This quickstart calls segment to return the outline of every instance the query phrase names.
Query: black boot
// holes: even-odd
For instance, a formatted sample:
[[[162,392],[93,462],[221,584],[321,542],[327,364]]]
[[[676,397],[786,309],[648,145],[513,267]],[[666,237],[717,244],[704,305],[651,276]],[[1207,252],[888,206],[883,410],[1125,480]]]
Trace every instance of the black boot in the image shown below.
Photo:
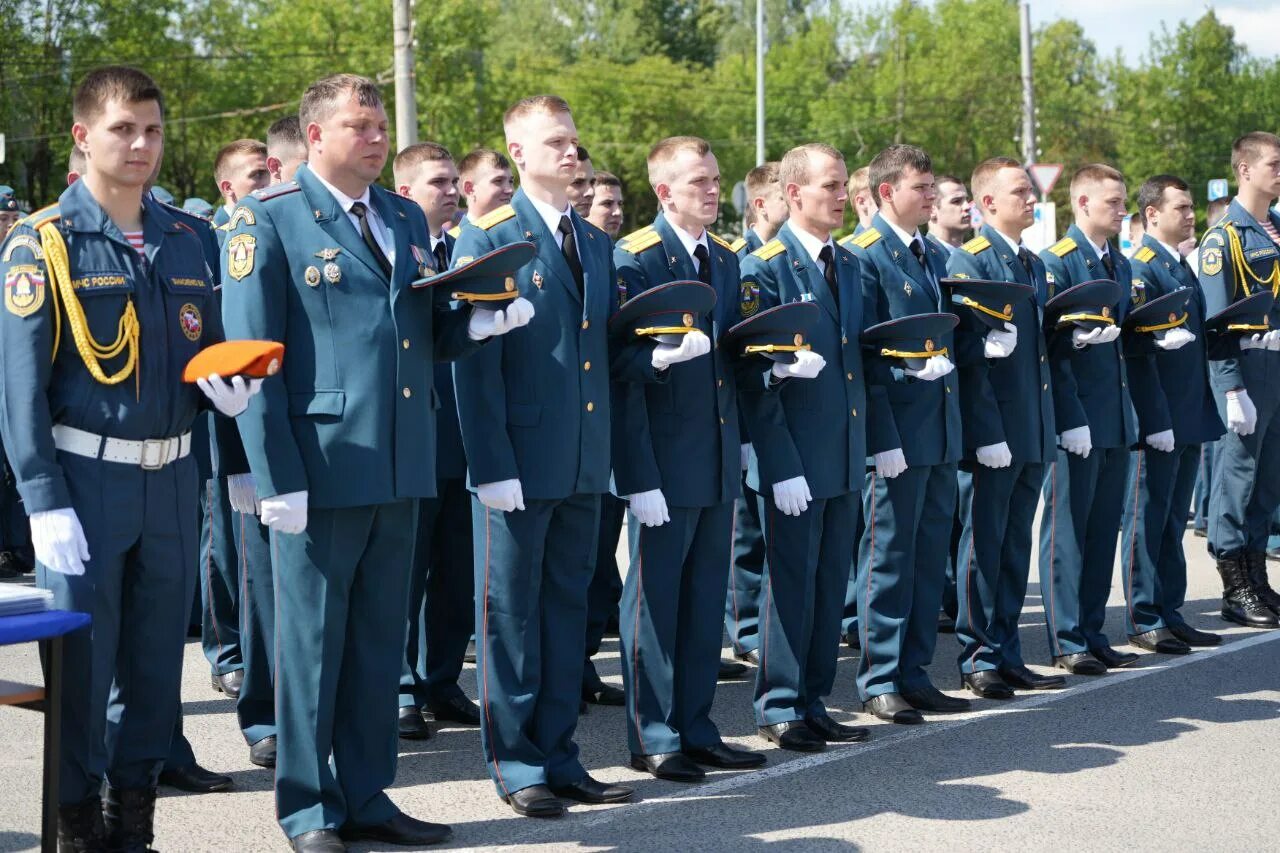
[[[155,853],[150,846],[154,837],[153,830],[154,809],[156,796],[156,788],[118,789],[107,785],[103,816],[110,850],[114,853]]]
[[[1280,617],[1280,595],[1269,585],[1265,552],[1248,552],[1243,555],[1243,559],[1249,585],[1264,605],[1276,615]]]
[[[75,804],[58,806],[58,853],[105,853],[107,848],[102,811],[102,804],[99,797],[95,796]]]
[[[1263,602],[1249,584],[1243,556],[1217,558],[1217,567],[1223,582],[1223,596],[1221,613],[1222,619],[1248,627],[1259,628],[1280,628],[1280,620]]]

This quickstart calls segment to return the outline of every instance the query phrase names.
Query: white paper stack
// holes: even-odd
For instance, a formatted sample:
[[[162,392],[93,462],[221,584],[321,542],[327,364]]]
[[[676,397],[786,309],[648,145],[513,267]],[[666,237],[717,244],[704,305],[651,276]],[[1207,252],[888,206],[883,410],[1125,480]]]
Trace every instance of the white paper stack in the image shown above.
[[[52,605],[53,595],[51,591],[17,584],[0,584],[0,616],[8,616],[47,611]]]

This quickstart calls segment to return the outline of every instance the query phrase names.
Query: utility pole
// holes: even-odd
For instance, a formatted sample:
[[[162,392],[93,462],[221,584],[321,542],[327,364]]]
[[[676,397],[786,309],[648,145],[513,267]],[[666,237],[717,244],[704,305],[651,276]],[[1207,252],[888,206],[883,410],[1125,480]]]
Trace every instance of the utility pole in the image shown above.
[[[756,165],[762,165],[766,160],[765,137],[765,73],[764,69],[765,51],[765,23],[764,0],[756,0]]]
[[[1038,160],[1037,146],[1033,74],[1032,51],[1032,43],[1029,1],[1020,3],[1021,59],[1021,68],[1023,103],[1022,149],[1024,165],[1029,166]]]
[[[399,151],[417,142],[417,117],[414,76],[412,0],[393,0],[393,58],[396,112],[396,150]]]

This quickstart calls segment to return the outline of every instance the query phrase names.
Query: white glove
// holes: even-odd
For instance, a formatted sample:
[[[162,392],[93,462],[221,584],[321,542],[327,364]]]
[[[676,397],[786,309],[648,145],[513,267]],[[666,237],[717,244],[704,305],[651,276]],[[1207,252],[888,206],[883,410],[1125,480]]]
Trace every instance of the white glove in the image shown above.
[[[1176,350],[1196,340],[1196,335],[1188,330],[1181,328],[1175,328],[1168,331],[1161,337],[1157,338],[1155,345],[1162,350],[1167,352]]]
[[[1097,342],[1098,343],[1109,343],[1114,341],[1121,336],[1121,327],[1117,325],[1103,327],[1102,333]]]
[[[780,379],[792,378],[813,379],[820,373],[826,363],[824,357],[817,353],[810,350],[800,350],[795,353],[796,359],[792,364],[774,363],[771,369],[774,376]]]
[[[1059,444],[1068,452],[1087,458],[1092,449],[1090,428],[1085,426],[1065,430],[1059,437]]]
[[[986,336],[984,344],[984,354],[986,358],[993,359],[1004,358],[1013,353],[1017,343],[1017,335],[1016,328],[1013,324],[1006,322],[1004,331],[992,329]]]
[[[307,525],[308,491],[297,491],[262,499],[260,503],[260,515],[262,523],[279,533],[288,534],[297,534],[303,532]]]
[[[1247,337],[1241,337],[1239,341],[1239,348],[1242,350],[1264,350],[1268,347],[1262,334],[1256,333]]]
[[[246,383],[245,378],[239,375],[233,376],[229,382],[223,380],[216,372],[205,378],[198,378],[195,383],[221,414],[234,418],[247,409],[250,398],[260,391],[263,379],[251,379]]]
[[[808,509],[808,503],[812,498],[808,484],[804,476],[798,476],[772,485],[775,506],[786,515],[798,516]]]
[[[252,473],[231,475],[227,479],[227,484],[229,501],[233,510],[238,513],[255,515],[260,512],[260,507],[256,492],[256,484]]]
[[[1227,427],[1241,437],[1251,435],[1256,429],[1257,414],[1255,408],[1247,391],[1244,388],[1226,392]]]
[[[1078,350],[1090,345],[1098,345],[1112,342],[1121,335],[1119,326],[1100,326],[1088,332],[1078,328],[1073,331],[1073,344]]]
[[[656,489],[631,495],[629,498],[631,510],[638,522],[646,527],[657,527],[670,521],[669,510],[661,489]]]
[[[36,560],[50,570],[61,574],[79,576],[85,573],[84,562],[89,560],[90,556],[83,530],[75,510],[70,507],[34,513],[29,518],[32,544]]]
[[[944,377],[954,371],[954,364],[945,356],[936,355],[927,359],[923,368],[915,370],[909,368],[905,370],[906,374],[922,381],[934,381]]]
[[[525,507],[521,483],[517,478],[477,485],[477,495],[484,506],[504,512],[523,511]]]
[[[749,464],[751,446],[748,442],[740,445],[740,456],[741,470],[744,471],[748,470]]]
[[[874,454],[874,458],[877,475],[889,479],[895,478],[905,471],[908,467],[902,448],[895,449]]]
[[[684,362],[709,353],[711,348],[711,342],[707,335],[701,331],[696,329],[683,335],[679,345],[663,343],[659,343],[654,349],[651,358],[651,363],[655,370],[660,371],[667,369],[671,365]]]
[[[1011,451],[1006,441],[996,444],[977,447],[976,454],[978,462],[984,466],[991,468],[1002,468],[1009,467],[1012,462]]]
[[[1146,436],[1145,443],[1152,448],[1161,452],[1172,452],[1175,446],[1175,437],[1172,430],[1165,430],[1152,435]]]
[[[474,307],[468,325],[468,334],[471,339],[478,341],[503,334],[526,325],[531,321],[535,313],[533,304],[523,297],[517,297],[505,309],[495,310]]]
[[[1261,341],[1269,351],[1280,351],[1280,330],[1271,330],[1262,335]]]

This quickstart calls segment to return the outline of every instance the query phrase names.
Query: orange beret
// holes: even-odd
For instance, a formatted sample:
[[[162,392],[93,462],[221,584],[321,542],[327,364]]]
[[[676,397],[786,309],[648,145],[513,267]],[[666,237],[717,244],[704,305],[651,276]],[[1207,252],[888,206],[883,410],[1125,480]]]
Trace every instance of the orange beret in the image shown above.
[[[203,349],[187,363],[183,373],[183,382],[193,383],[198,379],[216,373],[224,377],[240,375],[250,378],[262,378],[273,375],[280,370],[284,353],[284,345],[278,342],[262,340],[234,340],[213,345]]]

